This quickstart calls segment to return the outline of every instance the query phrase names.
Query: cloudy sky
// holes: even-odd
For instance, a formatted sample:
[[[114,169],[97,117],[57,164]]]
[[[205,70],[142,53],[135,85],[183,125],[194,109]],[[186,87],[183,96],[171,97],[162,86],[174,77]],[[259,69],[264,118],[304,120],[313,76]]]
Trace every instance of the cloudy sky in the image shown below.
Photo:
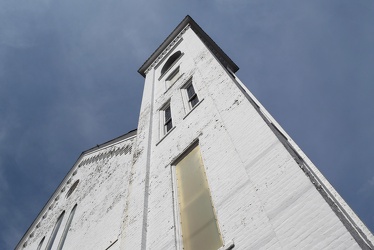
[[[0,0],[0,249],[13,249],[82,151],[104,142],[136,128],[142,93],[143,79],[136,71],[141,65],[188,13],[241,68],[237,74],[241,79],[305,152],[369,228],[374,231],[374,46],[374,1],[346,1],[254,0],[179,1],[69,0],[65,1],[43,0]]]

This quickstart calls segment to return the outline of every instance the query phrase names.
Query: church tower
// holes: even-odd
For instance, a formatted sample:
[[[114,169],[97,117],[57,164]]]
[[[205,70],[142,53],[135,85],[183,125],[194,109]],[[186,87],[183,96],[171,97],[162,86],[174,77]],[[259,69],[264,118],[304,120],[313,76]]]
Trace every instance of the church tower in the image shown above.
[[[373,249],[374,237],[308,158],[244,85],[235,74],[239,68],[199,26],[191,17],[187,16],[174,30],[141,67],[138,71],[145,79],[143,96],[137,130],[83,152],[75,164],[19,243],[16,249],[184,249],[188,250],[263,249]]]

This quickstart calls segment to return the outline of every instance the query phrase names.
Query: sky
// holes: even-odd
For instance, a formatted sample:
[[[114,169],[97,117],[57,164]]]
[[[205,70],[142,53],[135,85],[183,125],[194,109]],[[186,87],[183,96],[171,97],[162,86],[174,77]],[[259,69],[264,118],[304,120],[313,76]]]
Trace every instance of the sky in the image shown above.
[[[374,229],[374,169],[372,157],[374,150],[374,1],[322,0],[311,1],[297,0],[214,0],[210,1],[78,0],[57,1],[53,0],[0,0],[0,249],[13,249],[74,163],[82,151],[121,135],[137,127],[144,78],[136,71],[188,13],[240,68],[237,75],[309,157],[373,233]]]

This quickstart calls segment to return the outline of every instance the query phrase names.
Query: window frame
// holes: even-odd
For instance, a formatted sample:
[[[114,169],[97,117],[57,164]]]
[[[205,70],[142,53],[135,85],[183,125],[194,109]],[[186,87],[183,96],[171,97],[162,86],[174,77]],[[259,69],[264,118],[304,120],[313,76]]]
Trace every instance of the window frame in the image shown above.
[[[173,129],[174,131],[175,126],[173,122],[173,116],[171,106],[171,100],[169,99],[166,103],[161,106],[158,111],[159,111],[159,136],[160,140],[159,141],[156,145],[162,141]],[[167,120],[166,117],[166,110],[169,109],[170,111],[170,116]],[[167,125],[169,122],[171,123],[171,127],[168,129],[167,130]]]
[[[190,77],[182,86],[181,88],[180,88],[183,101],[183,103],[185,111],[185,116],[182,118],[185,119],[198,105],[199,107],[200,103],[205,99],[203,98],[200,99],[200,95],[198,91],[196,91],[196,84],[194,84],[193,77]],[[188,93],[188,89],[191,85],[192,86],[195,94],[190,97]],[[191,103],[192,98],[193,98],[196,97],[198,101],[193,106]]]
[[[58,245],[57,250],[62,250],[67,237],[67,235],[71,226],[71,223],[75,214],[77,206],[77,204],[75,204],[70,213],[68,219],[66,223],[62,234]]]
[[[177,164],[172,163],[170,166],[171,179],[172,185],[173,207],[174,222],[174,226],[175,242],[176,250],[183,250],[183,242],[182,231],[180,214],[180,210],[178,196],[178,192],[177,181],[175,165]]]
[[[173,125],[171,110],[171,108],[170,104],[166,106],[163,111],[164,113],[164,124],[163,126],[164,134],[166,134],[172,129]],[[170,124],[170,128],[169,126]]]
[[[231,249],[235,246],[232,240],[227,243],[229,244],[225,244],[225,239],[223,236],[220,224],[217,215],[211,193],[209,182],[207,176],[206,167],[204,164],[203,158],[201,150],[201,146],[198,138],[190,143],[183,152],[173,159],[170,165],[171,182],[172,189],[173,203],[174,225],[175,241],[175,245],[177,250],[184,250],[183,241],[183,237],[180,204],[179,206],[178,187],[177,170],[176,168],[177,164],[183,160],[187,156],[197,147],[199,147],[199,153],[202,161],[202,166],[210,194],[210,199],[214,214],[219,235],[221,239],[222,244],[223,245],[216,250],[222,250]]]
[[[186,92],[187,94],[188,102],[190,109],[193,109],[199,102],[200,101],[197,94],[191,79],[191,80],[185,87]],[[192,93],[188,90],[191,89],[192,89],[193,92]],[[193,105],[193,100],[198,100],[194,103]],[[190,93],[192,94],[190,97]]]
[[[176,53],[179,51],[173,52],[175,53],[169,52],[170,54],[167,56],[165,56],[165,60],[167,61],[162,60],[155,68],[159,68],[162,64],[163,65],[159,72],[160,75],[158,79],[160,81],[174,66],[180,59],[184,54],[185,53],[180,50],[178,50],[182,52],[181,53],[178,58],[174,59],[176,60],[172,62],[168,68],[168,69],[163,72],[162,73],[162,69],[170,58],[171,57]],[[181,39],[180,43],[182,41]]]
[[[71,195],[76,189],[79,183],[79,179],[77,179],[70,187],[65,196],[66,199],[70,197]]]
[[[171,88],[181,77],[182,75],[180,69],[180,65],[178,65],[165,79],[164,83],[165,85],[165,92]]]
[[[62,211],[62,212],[57,219],[55,224],[51,233],[47,244],[45,249],[47,250],[51,250],[56,240],[57,236],[59,232],[59,230],[63,221],[65,213],[65,209],[64,211]]]

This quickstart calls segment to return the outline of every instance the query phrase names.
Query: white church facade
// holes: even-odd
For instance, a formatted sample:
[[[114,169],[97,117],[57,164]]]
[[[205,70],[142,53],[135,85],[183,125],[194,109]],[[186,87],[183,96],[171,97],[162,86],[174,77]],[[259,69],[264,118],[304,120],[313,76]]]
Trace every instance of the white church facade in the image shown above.
[[[188,15],[174,30],[141,67],[138,71],[145,79],[143,96],[137,129],[110,141],[83,152],[17,245],[15,249],[98,249],[103,250],[132,249],[189,249],[193,250],[258,249],[373,249],[374,239],[372,234],[307,157],[237,77],[235,73],[239,68],[197,24]]]

